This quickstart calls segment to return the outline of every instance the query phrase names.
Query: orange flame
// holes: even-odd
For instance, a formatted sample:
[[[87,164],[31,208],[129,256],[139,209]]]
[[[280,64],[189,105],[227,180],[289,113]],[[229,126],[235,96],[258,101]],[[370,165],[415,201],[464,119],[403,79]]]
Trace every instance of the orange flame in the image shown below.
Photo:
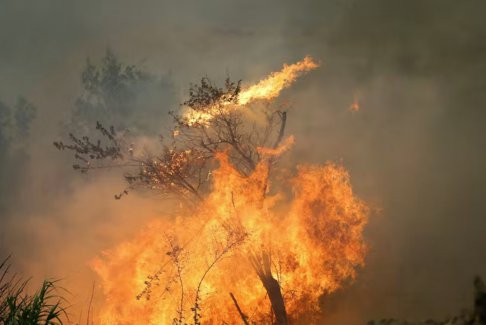
[[[303,60],[291,65],[285,65],[281,71],[272,73],[270,76],[251,86],[241,91],[239,95],[239,104],[244,105],[254,100],[260,99],[271,100],[279,96],[280,92],[291,85],[296,79],[304,73],[315,69],[319,66],[310,56],[306,56]]]
[[[336,290],[344,279],[355,277],[355,267],[362,265],[366,249],[362,236],[363,227],[367,221],[368,207],[353,194],[347,171],[343,167],[329,163],[323,166],[313,165],[301,165],[290,182],[292,195],[279,190],[261,206],[261,183],[269,169],[263,160],[250,177],[243,177],[233,167],[225,154],[219,154],[220,166],[214,173],[213,191],[195,215],[181,216],[171,221],[157,220],[148,226],[136,237],[103,254],[93,265],[102,280],[103,290],[107,298],[100,315],[102,324],[170,324],[179,310],[189,318],[196,302],[198,283],[214,257],[234,238],[245,238],[210,270],[202,283],[199,295],[201,312],[205,324],[237,323],[241,322],[229,294],[234,293],[245,312],[258,324],[265,324],[270,308],[265,291],[246,256],[264,247],[272,252],[272,272],[280,281],[289,315],[296,320],[318,310],[318,300],[321,295]],[[138,301],[134,298],[148,287],[150,291]],[[151,273],[155,280],[146,282]],[[174,253],[174,247],[180,247],[179,251]],[[178,254],[176,262],[173,254]]]
[[[285,151],[289,150],[292,145],[293,145],[295,140],[293,136],[288,136],[283,142],[280,146],[274,149],[270,148],[261,147],[257,148],[258,152],[263,155],[270,156],[278,156],[282,155]]]
[[[354,97],[353,95],[353,102],[350,106],[349,109],[354,112],[356,112],[360,110],[360,103],[359,98],[356,94]]]
[[[231,163],[227,153],[217,153],[219,167],[213,171],[211,191],[197,209],[172,218],[165,217],[155,220],[135,237],[104,253],[91,264],[100,277],[103,291],[106,299],[99,316],[100,324],[176,324],[195,323],[194,318],[200,316],[203,324],[239,324],[242,320],[229,293],[234,293],[240,307],[251,324],[271,324],[271,307],[264,287],[255,270],[254,259],[266,253],[271,263],[271,274],[280,283],[290,321],[311,324],[316,320],[308,316],[319,314],[319,296],[335,291],[344,280],[356,277],[356,268],[363,265],[366,249],[363,237],[363,229],[368,219],[369,210],[366,204],[354,195],[350,182],[350,176],[344,167],[331,163],[323,165],[300,165],[292,176],[282,184],[266,184],[271,166],[271,160],[290,148],[294,141],[291,135],[278,148],[258,148],[262,158],[250,175],[242,175]],[[242,92],[243,104],[258,98],[273,98],[302,72],[317,67],[309,57],[296,64],[289,66]]]
[[[255,100],[272,100],[279,96],[280,92],[291,85],[298,77],[307,72],[317,68],[320,65],[314,61],[311,56],[306,56],[303,60],[291,65],[284,65],[281,71],[272,73],[266,78],[255,84],[241,90],[238,97],[238,101],[236,104],[224,102],[204,110],[187,110],[184,117],[188,125],[200,124],[201,125],[206,125],[212,120],[214,115],[232,109],[239,109]]]

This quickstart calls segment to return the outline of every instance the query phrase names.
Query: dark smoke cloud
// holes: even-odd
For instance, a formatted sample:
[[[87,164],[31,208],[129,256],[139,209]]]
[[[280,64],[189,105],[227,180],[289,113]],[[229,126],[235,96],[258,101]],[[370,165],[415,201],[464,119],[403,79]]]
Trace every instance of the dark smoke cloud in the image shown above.
[[[323,300],[328,324],[362,324],[371,319],[393,317],[410,319],[443,318],[471,305],[471,284],[474,274],[486,275],[486,262],[484,258],[486,201],[482,198],[486,182],[485,161],[486,44],[485,2],[478,0],[459,1],[381,0],[357,1],[149,1],[52,1],[0,0],[0,100],[12,104],[20,93],[39,107],[28,148],[28,164],[0,166],[22,176],[0,188],[16,193],[1,210],[0,251],[13,253],[17,267],[38,277],[49,276],[90,279],[80,268],[102,249],[107,248],[131,233],[148,218],[164,212],[164,208],[151,198],[135,195],[121,201],[112,201],[112,195],[123,185],[115,174],[99,178],[81,177],[70,170],[68,160],[50,144],[63,132],[60,126],[72,110],[74,99],[81,93],[80,76],[87,56],[97,61],[109,46],[124,62],[136,64],[155,74],[170,75],[177,91],[167,103],[181,102],[188,84],[205,75],[221,81],[227,74],[251,82],[280,67],[283,62],[294,62],[309,53],[322,61],[322,66],[283,94],[294,104],[289,116],[289,132],[296,134],[295,159],[320,163],[328,159],[341,161],[350,169],[356,192],[382,211],[373,217],[367,230],[370,249],[367,265],[355,281],[336,294]],[[359,99],[361,110],[355,113],[348,110],[355,96]],[[174,108],[160,106],[164,112]]]

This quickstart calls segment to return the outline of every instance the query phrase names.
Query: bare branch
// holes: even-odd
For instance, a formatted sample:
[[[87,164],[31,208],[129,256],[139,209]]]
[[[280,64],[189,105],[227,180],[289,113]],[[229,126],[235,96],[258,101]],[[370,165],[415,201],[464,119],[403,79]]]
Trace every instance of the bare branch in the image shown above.
[[[234,295],[230,291],[230,296],[232,299],[242,320],[245,325],[249,325],[247,318],[248,318],[242,311]]]

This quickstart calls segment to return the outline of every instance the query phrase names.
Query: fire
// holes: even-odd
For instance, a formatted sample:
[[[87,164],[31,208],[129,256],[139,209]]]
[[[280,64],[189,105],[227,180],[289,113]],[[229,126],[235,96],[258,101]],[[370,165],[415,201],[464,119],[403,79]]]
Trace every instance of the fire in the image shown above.
[[[360,106],[359,97],[356,95],[355,94],[353,101],[354,102],[350,105],[349,110],[355,112],[359,111],[360,110]]]
[[[258,148],[261,159],[250,174],[244,175],[233,165],[227,151],[215,154],[218,166],[211,174],[211,191],[195,209],[182,212],[176,217],[161,217],[145,227],[137,236],[104,253],[93,262],[93,267],[101,279],[102,287],[106,300],[98,317],[101,324],[239,324],[244,317],[249,324],[273,324],[272,307],[265,277],[274,279],[280,287],[289,321],[312,324],[319,311],[319,296],[335,291],[343,281],[356,276],[356,269],[364,264],[366,248],[363,238],[363,229],[368,220],[369,208],[353,193],[349,174],[343,166],[329,162],[323,165],[300,164],[286,181],[267,183],[274,160],[291,148],[294,139],[291,135],[275,148]],[[301,73],[317,66],[309,57],[296,64],[289,66],[241,92],[240,104],[259,98],[274,98]]]
[[[271,75],[255,84],[242,89],[238,97],[238,103],[232,103],[225,102],[202,110],[188,110],[184,116],[188,125],[200,124],[201,125],[207,125],[217,111],[235,109],[240,109],[251,102],[257,100],[272,100],[278,97],[281,91],[289,86],[300,76],[307,72],[317,68],[320,65],[314,61],[312,57],[306,56],[303,60],[291,65],[284,65],[281,71],[272,73]]]
[[[281,71],[273,73],[268,77],[242,91],[239,96],[239,104],[242,105],[248,104],[250,101],[260,99],[271,100],[279,96],[280,92],[291,85],[299,76],[306,72],[316,69],[319,66],[309,55],[302,60],[292,65],[285,65]]]
[[[204,323],[238,323],[240,320],[229,294],[234,293],[247,314],[258,324],[263,324],[268,315],[270,308],[265,292],[248,259],[248,255],[264,247],[271,249],[274,274],[279,278],[289,313],[293,318],[298,319],[318,310],[318,297],[336,290],[344,279],[355,277],[355,266],[362,265],[366,248],[361,234],[369,213],[366,205],[353,194],[347,171],[343,167],[329,163],[323,166],[313,165],[301,165],[290,182],[293,193],[289,195],[280,189],[261,207],[260,183],[268,168],[263,162],[249,178],[243,177],[231,165],[225,155],[221,153],[219,169],[215,171],[213,191],[195,215],[181,216],[171,221],[158,220],[149,225],[135,238],[107,252],[93,264],[101,279],[107,300],[101,314],[101,324],[170,324],[179,309],[190,315],[196,301],[196,289],[203,274],[217,254],[221,254],[226,246],[234,243],[234,248],[210,270],[202,284],[199,296]],[[181,275],[185,288],[183,302],[178,295],[179,289],[177,263],[182,267]],[[147,275],[151,275],[155,281],[147,282]],[[145,296],[135,300],[145,289]],[[173,254],[179,255],[175,264]]]

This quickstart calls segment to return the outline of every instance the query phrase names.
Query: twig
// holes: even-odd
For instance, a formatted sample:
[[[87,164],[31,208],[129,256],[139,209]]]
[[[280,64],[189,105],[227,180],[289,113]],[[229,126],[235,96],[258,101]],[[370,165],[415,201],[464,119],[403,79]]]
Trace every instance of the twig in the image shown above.
[[[91,310],[92,306],[92,303],[94,295],[95,285],[95,281],[93,281],[92,289],[89,303],[87,313],[87,320],[86,324],[89,325],[90,315]]]
[[[237,308],[238,312],[240,315],[242,320],[245,325],[249,325],[248,320],[247,322],[247,317],[242,311],[236,299],[233,294],[233,293],[230,292],[230,295],[234,303],[236,308]]]

